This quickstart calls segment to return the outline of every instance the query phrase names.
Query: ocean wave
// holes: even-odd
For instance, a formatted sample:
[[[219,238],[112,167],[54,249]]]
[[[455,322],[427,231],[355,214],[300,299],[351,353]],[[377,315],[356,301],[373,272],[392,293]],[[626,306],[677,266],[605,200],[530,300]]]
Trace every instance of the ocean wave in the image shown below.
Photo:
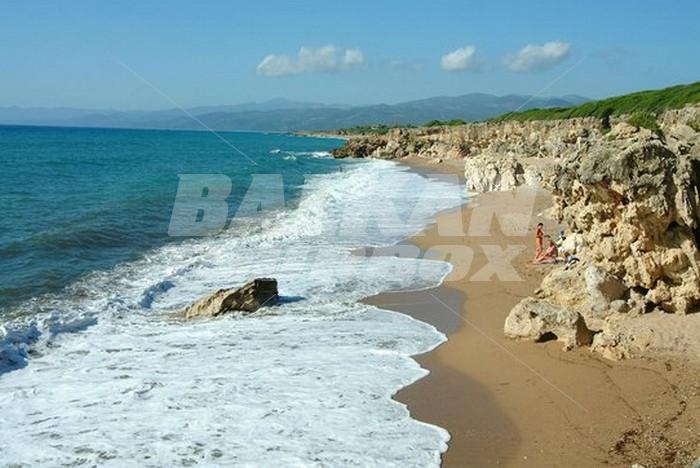
[[[276,155],[283,154],[285,159],[296,160],[296,156],[304,156],[314,158],[327,158],[331,157],[331,153],[327,151],[292,151],[282,150],[278,148],[270,151],[269,153]]]
[[[187,460],[205,464],[337,464],[417,466],[437,466],[449,436],[444,430],[411,419],[405,407],[391,399],[391,394],[426,374],[410,356],[434,348],[446,338],[431,326],[402,315],[357,303],[358,299],[387,290],[416,289],[438,284],[450,270],[448,263],[408,258],[354,256],[356,246],[393,244],[422,228],[434,212],[460,204],[459,188],[410,173],[391,162],[374,161],[354,165],[345,172],[308,177],[299,206],[250,220],[235,220],[232,228],[216,236],[166,245],[109,271],[91,273],[59,295],[40,297],[22,306],[17,318],[4,326],[0,335],[0,354],[6,373],[0,377],[4,424],[0,429],[0,459],[7,463],[68,464],[81,460],[118,466],[148,456],[150,465],[171,466]],[[219,288],[236,286],[258,275],[278,278],[281,296],[295,299],[283,302],[270,314],[197,321],[185,324],[172,320],[170,313]]]
[[[140,306],[146,309],[150,309],[153,302],[159,295],[164,293],[176,286],[173,282],[167,279],[159,281],[153,285],[145,289],[139,301]]]

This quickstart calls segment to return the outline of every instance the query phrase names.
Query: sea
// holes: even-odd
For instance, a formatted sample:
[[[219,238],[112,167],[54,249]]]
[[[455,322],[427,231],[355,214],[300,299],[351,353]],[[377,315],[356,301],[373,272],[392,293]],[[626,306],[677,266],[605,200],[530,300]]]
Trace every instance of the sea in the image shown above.
[[[343,144],[341,140],[281,134],[0,126],[0,466],[276,466],[295,467],[356,466],[438,466],[450,436],[444,429],[412,419],[407,407],[391,398],[397,391],[427,374],[412,357],[438,346],[447,338],[429,324],[358,302],[379,292],[428,288],[439,284],[451,269],[442,261],[391,256],[356,255],[357,248],[395,245],[425,227],[436,213],[464,202],[458,184],[426,177],[392,161],[331,158],[329,151]],[[278,279],[280,303],[251,314],[183,321],[178,312],[192,302],[222,288],[236,287],[257,276]]]

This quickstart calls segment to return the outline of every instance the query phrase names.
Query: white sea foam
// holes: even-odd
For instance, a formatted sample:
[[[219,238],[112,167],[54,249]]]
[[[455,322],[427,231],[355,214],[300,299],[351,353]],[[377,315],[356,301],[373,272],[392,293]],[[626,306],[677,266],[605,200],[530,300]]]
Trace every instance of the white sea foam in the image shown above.
[[[8,323],[0,349],[27,366],[0,376],[0,462],[50,466],[81,463],[108,466],[173,466],[199,464],[210,466],[436,466],[450,436],[443,429],[412,420],[405,407],[389,398],[394,392],[426,374],[410,356],[430,349],[445,340],[433,327],[405,316],[357,303],[360,298],[385,290],[427,287],[438,283],[449,271],[448,263],[392,257],[361,257],[350,254],[356,246],[391,244],[419,230],[435,211],[461,203],[458,187],[428,180],[388,162],[366,162],[341,173],[309,178],[300,206],[251,223],[234,223],[234,228],[216,237],[165,246],[136,261],[86,278],[60,297],[43,298],[26,305],[33,318]],[[282,303],[249,316],[234,316],[183,323],[172,319],[170,312],[220,287],[236,286],[257,275],[278,278]]]
[[[316,158],[326,158],[331,156],[330,152],[326,151],[288,151],[277,148],[270,151],[269,153],[275,155],[284,154],[283,159],[290,160],[296,160],[296,156],[306,156]]]

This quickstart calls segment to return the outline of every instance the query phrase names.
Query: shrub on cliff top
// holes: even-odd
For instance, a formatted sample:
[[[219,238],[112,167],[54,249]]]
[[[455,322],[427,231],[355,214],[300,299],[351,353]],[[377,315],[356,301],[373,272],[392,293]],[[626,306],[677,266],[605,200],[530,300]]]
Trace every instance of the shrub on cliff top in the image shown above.
[[[657,134],[657,135],[662,136],[662,131],[658,124],[656,115],[652,113],[643,111],[636,111],[631,114],[626,120],[629,124],[639,128],[645,128],[650,130]]]
[[[700,117],[698,117],[693,120],[689,122],[688,123],[688,124],[691,128],[697,132],[700,132]]]
[[[455,126],[464,125],[467,123],[463,120],[459,119],[453,119],[451,120],[444,121],[438,120],[433,120],[424,125],[427,127],[446,126]]]
[[[636,111],[658,114],[668,109],[674,109],[681,108],[689,104],[700,103],[700,82],[686,85],[680,85],[658,90],[643,91],[596,101],[588,102],[578,106],[562,108],[535,109],[511,113],[492,119],[497,121],[510,120],[524,121],[531,120],[553,120],[580,117],[594,117],[602,120],[609,117],[632,113]]]
[[[356,126],[354,127],[344,128],[337,130],[337,133],[342,134],[347,134],[351,135],[358,134],[375,134],[382,135],[388,133],[388,131],[394,128],[410,128],[414,126],[410,125],[391,125],[377,124],[379,125]]]

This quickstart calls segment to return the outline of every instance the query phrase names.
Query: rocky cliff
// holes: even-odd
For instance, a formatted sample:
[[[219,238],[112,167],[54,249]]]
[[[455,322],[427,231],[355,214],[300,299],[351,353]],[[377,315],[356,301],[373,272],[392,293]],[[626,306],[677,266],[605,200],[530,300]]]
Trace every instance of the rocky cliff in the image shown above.
[[[573,153],[561,159],[542,180],[542,185],[553,194],[552,215],[581,240],[581,264],[568,270],[555,269],[545,278],[537,295],[541,301],[578,312],[595,335],[592,342],[594,349],[614,358],[669,351],[670,343],[700,359],[700,352],[697,345],[700,329],[697,317],[683,322],[673,319],[664,324],[659,318],[667,314],[690,314],[700,310],[700,135],[683,121],[689,116],[698,116],[697,108],[662,118],[662,135],[620,122],[603,138],[590,145],[587,150]],[[639,322],[646,315],[655,319],[646,321]]]
[[[456,127],[393,130],[384,135],[353,138],[334,154],[338,157],[355,156],[393,159],[415,156],[435,161],[446,159],[464,159],[467,189],[477,192],[512,189],[521,185],[538,185],[554,195],[551,215],[566,226],[570,239],[576,239],[576,254],[582,261],[570,269],[554,267],[533,298],[526,299],[513,309],[506,323],[505,334],[514,337],[539,339],[546,334],[554,334],[569,347],[592,344],[593,348],[613,358],[668,351],[669,341],[681,344],[700,359],[700,319],[700,281],[700,106],[665,112],[658,120],[661,131],[635,127],[627,123],[623,117],[606,124],[596,119],[574,119],[559,121],[507,122],[474,124]],[[693,313],[692,320],[663,319]],[[664,329],[664,323],[673,324],[674,329]]]
[[[602,130],[601,123],[598,119],[584,118],[562,121],[547,121],[478,123],[448,127],[394,128],[383,134],[356,135],[351,137],[345,146],[334,151],[335,157],[369,157],[385,159],[396,159],[409,156],[416,156],[429,159],[461,159],[482,154],[489,154],[502,156],[557,157],[574,149],[579,145],[588,140],[592,133],[600,135]]]

